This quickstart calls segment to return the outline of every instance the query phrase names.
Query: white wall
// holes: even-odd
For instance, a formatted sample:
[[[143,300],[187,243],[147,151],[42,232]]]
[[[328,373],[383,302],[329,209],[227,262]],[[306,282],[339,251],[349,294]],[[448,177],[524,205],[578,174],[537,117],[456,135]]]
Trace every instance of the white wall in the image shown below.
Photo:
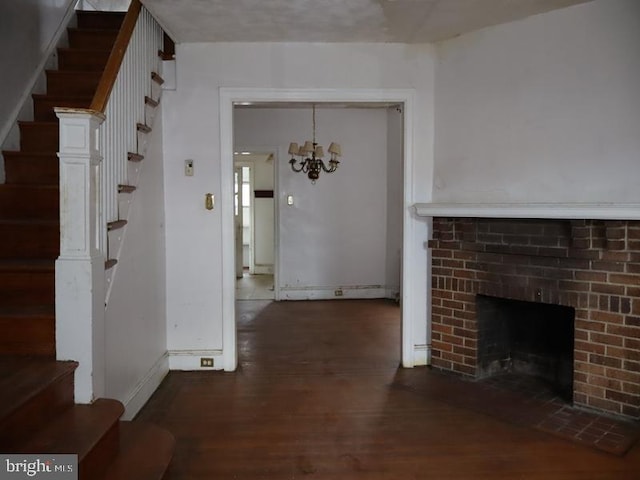
[[[314,186],[303,173],[295,173],[289,168],[289,156],[279,157],[278,174],[279,194],[276,199],[279,203],[280,265],[278,284],[283,299],[307,299],[333,297],[335,289],[342,288],[344,293],[356,298],[385,296],[386,224],[386,178],[387,174],[386,111],[382,109],[354,109],[316,108],[317,142],[327,148],[331,141],[339,142],[343,148],[343,156],[338,171],[332,174],[322,173]],[[312,116],[310,108],[276,109],[236,109],[234,113],[234,128],[236,145],[277,145],[280,151],[286,152],[290,141],[301,143],[312,138]],[[286,205],[286,195],[293,195],[294,205]]]
[[[125,418],[129,419],[136,414],[157,387],[169,368],[166,344],[166,292],[163,166],[162,143],[162,116],[160,110],[156,116],[153,129],[141,168],[140,182],[133,194],[129,222],[124,233],[122,252],[117,265],[111,293],[105,315],[105,396],[124,402],[126,409]]]
[[[29,95],[40,77],[40,70],[46,65],[49,54],[54,48],[58,38],[66,27],[67,17],[73,13],[74,0],[21,0],[19,1],[0,1],[0,39],[4,48],[0,49],[0,72],[2,72],[2,91],[0,95],[0,146],[7,140],[4,149],[16,149],[19,136],[12,134],[11,138],[7,139],[24,101],[29,99]],[[27,119],[25,112],[19,119]]]
[[[598,0],[469,34],[442,43],[437,47],[434,200],[469,202],[640,202],[638,153],[640,148],[640,3],[636,0]]]
[[[415,89],[415,130],[413,134],[413,163],[406,203],[429,201],[431,196],[433,102],[433,59],[431,47],[388,44],[181,44],[177,46],[177,90],[164,94],[165,176],[167,235],[167,296],[168,340],[173,368],[198,368],[198,355],[204,352],[218,361],[222,351],[222,210],[231,206],[218,202],[215,210],[209,212],[203,208],[205,192],[221,192],[220,158],[219,87],[233,87],[307,89]],[[426,308],[424,300],[427,291],[426,254],[423,244],[428,235],[426,225],[416,219],[411,235],[416,265],[422,266],[413,285],[412,297],[417,302],[411,313],[417,320],[413,330],[416,337],[426,339]],[[197,168],[195,177],[185,177],[182,172],[184,158],[195,158]],[[322,178],[317,186],[323,188]]]

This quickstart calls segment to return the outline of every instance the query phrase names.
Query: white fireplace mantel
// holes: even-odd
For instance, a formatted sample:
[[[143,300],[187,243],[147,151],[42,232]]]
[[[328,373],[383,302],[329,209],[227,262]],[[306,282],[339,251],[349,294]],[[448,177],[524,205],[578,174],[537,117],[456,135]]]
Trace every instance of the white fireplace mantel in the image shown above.
[[[609,220],[640,220],[640,204],[622,203],[415,203],[414,208],[417,215],[423,217],[458,217],[481,218],[530,218],[559,219],[586,219]]]

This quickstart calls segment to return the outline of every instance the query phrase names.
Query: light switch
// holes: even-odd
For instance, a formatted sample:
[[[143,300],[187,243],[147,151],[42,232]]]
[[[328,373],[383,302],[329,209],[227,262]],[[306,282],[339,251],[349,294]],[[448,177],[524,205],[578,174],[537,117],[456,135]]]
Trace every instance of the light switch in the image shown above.
[[[287,205],[292,206],[294,203],[293,196],[291,195],[287,195],[286,199]]]
[[[194,174],[194,161],[190,159],[186,159],[188,160],[185,160],[185,176],[193,176]]]

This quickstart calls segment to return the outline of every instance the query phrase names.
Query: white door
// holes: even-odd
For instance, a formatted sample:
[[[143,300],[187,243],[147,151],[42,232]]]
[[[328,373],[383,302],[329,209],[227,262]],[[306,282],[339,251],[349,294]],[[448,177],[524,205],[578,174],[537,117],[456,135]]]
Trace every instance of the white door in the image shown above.
[[[243,207],[242,166],[234,166],[234,207],[235,221],[234,225],[235,239],[235,264],[236,278],[243,278]]]

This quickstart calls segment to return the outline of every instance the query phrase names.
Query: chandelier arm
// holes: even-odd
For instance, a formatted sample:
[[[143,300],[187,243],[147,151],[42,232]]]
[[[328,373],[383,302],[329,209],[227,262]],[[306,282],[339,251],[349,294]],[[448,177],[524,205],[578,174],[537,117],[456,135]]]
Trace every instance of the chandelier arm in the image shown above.
[[[320,160],[320,164],[324,172],[325,171],[327,173],[332,173],[336,171],[337,167],[337,163],[333,162],[329,162],[329,166],[328,168],[322,160]]]
[[[303,169],[305,165],[305,162],[301,161],[299,166],[300,167],[296,168],[296,161],[293,157],[289,162],[293,171],[296,172],[301,172]]]

